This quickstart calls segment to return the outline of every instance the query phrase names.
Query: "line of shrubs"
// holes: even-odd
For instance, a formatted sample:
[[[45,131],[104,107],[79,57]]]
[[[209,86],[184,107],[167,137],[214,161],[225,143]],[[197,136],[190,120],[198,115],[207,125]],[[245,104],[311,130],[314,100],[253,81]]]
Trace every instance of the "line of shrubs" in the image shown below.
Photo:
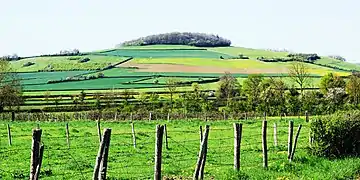
[[[74,77],[66,77],[65,79],[55,80],[50,80],[46,83],[49,84],[58,83],[65,82],[78,81],[89,80],[103,78],[105,77],[103,73],[99,72],[98,74],[97,72],[97,75],[80,76]]]

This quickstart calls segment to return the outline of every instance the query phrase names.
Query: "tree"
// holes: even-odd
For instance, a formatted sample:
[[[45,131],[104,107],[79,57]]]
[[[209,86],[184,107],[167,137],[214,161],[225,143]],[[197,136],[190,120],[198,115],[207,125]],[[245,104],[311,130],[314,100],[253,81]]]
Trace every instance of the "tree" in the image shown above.
[[[332,73],[329,73],[327,74],[321,78],[320,85],[320,89],[323,94],[326,94],[330,89],[335,88],[344,88],[346,84],[344,80],[339,76],[336,75]]]
[[[280,79],[278,79],[270,78],[263,81],[262,80],[261,87],[262,85],[262,90],[260,94],[261,103],[260,104],[260,110],[264,111],[271,115],[279,114],[285,110],[285,99],[284,94],[286,87],[285,83]]]
[[[14,106],[15,107],[19,108],[22,103],[23,103],[22,92],[22,87],[18,78],[16,74],[17,73],[12,73],[12,70],[8,61],[2,60],[0,60],[0,112],[4,110],[4,108],[8,108],[8,110],[13,110]]]
[[[358,105],[360,102],[360,77],[355,75],[351,75],[347,83],[346,84],[346,91],[349,96],[349,98],[350,102],[354,104],[354,105]]]
[[[231,100],[233,98],[240,95],[241,90],[241,86],[237,79],[230,73],[226,72],[220,79],[219,86],[217,92],[218,99],[223,100],[221,99],[225,99],[226,101],[226,106],[228,107]]]
[[[310,83],[310,77],[309,70],[305,63],[303,62],[293,62],[289,70],[289,75],[292,80],[297,84],[298,84],[300,88],[301,94],[303,93],[303,88]]]
[[[176,91],[178,85],[178,81],[176,79],[172,78],[168,78],[167,80],[166,78],[166,86],[170,94],[170,100],[171,112],[173,108],[173,95]]]
[[[263,80],[264,80],[262,75],[255,74],[253,75],[249,75],[249,76],[243,83],[243,90],[247,98],[248,103],[247,103],[250,110],[254,111],[260,102],[261,85]]]

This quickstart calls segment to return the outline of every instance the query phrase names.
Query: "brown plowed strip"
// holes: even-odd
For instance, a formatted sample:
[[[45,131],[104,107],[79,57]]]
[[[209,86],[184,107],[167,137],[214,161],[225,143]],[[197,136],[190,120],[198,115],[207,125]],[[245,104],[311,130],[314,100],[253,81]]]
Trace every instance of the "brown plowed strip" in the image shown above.
[[[287,73],[289,69],[285,68],[270,69],[248,68],[225,68],[221,67],[203,66],[191,66],[187,65],[171,64],[139,64],[129,61],[127,62],[122,64],[117,67],[135,67],[139,68],[135,71],[142,72],[184,72],[191,73],[189,72],[198,73],[222,73],[226,72],[235,73],[252,74],[261,73]]]

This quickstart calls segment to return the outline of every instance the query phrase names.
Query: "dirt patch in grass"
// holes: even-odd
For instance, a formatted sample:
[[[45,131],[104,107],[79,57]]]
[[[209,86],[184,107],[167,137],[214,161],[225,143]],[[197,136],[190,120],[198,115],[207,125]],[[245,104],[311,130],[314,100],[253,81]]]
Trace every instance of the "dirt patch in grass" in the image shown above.
[[[188,65],[172,64],[140,64],[132,62],[127,62],[118,66],[119,67],[138,67],[137,71],[140,72],[185,72],[190,73],[188,72],[205,73],[222,73],[226,72],[235,73],[251,74],[264,73],[287,73],[288,71],[289,70],[285,67],[273,68],[265,68],[267,69],[261,68],[226,68],[222,67],[206,66],[192,66]]]

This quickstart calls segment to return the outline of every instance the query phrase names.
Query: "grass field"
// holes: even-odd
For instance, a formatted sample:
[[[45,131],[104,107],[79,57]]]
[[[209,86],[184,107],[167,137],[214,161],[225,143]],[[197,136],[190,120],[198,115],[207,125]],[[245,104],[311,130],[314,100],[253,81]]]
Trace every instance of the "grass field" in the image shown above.
[[[333,160],[312,156],[307,153],[309,126],[301,120],[295,119],[295,127],[302,123],[303,125],[299,138],[294,161],[290,164],[287,159],[287,120],[280,120],[275,118],[268,120],[267,134],[269,154],[269,166],[267,170],[262,167],[261,120],[236,121],[243,123],[243,129],[241,149],[241,175],[233,173],[233,134],[232,121],[223,121],[207,122],[196,120],[188,121],[154,121],[150,122],[140,121],[134,122],[137,139],[137,148],[133,149],[130,122],[102,122],[102,128],[112,128],[109,156],[108,179],[152,179],[154,162],[155,125],[167,123],[169,149],[163,149],[162,175],[168,177],[181,177],[185,179],[191,179],[194,170],[199,149],[199,125],[210,124],[209,143],[205,173],[205,179],[237,179],[241,177],[247,179],[351,179],[359,177],[360,159],[348,158]],[[43,131],[42,136],[42,142],[45,147],[41,179],[91,179],[92,172],[99,144],[95,121],[70,121],[70,151],[67,147],[65,133],[65,122],[43,122],[39,124]],[[0,179],[24,179],[28,178],[30,163],[31,129],[36,127],[36,122],[10,122],[2,121],[0,127],[0,160]],[[6,123],[10,123],[12,132],[13,146],[8,146],[6,138]],[[272,124],[277,122],[278,146],[274,146]]]
[[[11,64],[13,69],[18,72],[32,72],[40,70],[44,70],[48,69],[48,66],[52,66],[52,70],[63,70],[80,69],[85,70],[92,69],[103,68],[112,64],[115,64],[122,61],[127,58],[122,57],[108,56],[86,55],[88,56],[74,56],[52,57],[43,57],[29,58],[17,61],[12,61]],[[91,60],[87,62],[81,63],[80,64],[79,60],[69,60],[69,58],[88,58]],[[23,65],[28,62],[32,62],[36,64],[27,67],[23,67]]]
[[[221,55],[225,58],[231,57],[229,55],[221,53],[210,51],[200,49],[200,50],[195,49],[191,50],[190,49],[184,50],[180,49],[145,49],[143,48],[139,49],[132,48],[128,49],[118,49],[111,51],[106,52],[102,52],[101,54],[113,56],[121,56],[139,58],[157,58],[180,57],[185,58],[183,57],[192,58],[220,58]]]

